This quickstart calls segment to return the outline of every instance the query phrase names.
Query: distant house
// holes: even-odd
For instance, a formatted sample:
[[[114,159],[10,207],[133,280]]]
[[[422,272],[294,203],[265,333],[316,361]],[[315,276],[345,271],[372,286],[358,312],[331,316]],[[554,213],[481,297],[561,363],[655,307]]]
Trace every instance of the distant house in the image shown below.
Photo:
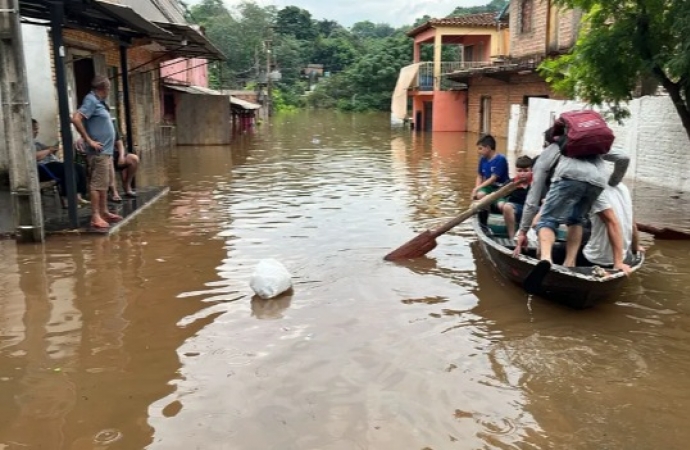
[[[408,92],[412,100],[412,112],[411,117],[418,131],[468,131],[469,96],[467,83],[451,81],[447,75],[460,70],[471,70],[478,67],[489,66],[506,55],[509,47],[508,24],[495,13],[483,13],[451,18],[430,20],[407,33],[414,41],[413,64],[402,69],[392,104],[393,115],[400,119],[406,118]],[[423,45],[433,45],[433,61],[422,61],[422,49]],[[452,50],[450,59],[443,60],[443,48]]]
[[[562,98],[555,94],[537,71],[537,67],[545,58],[566,52],[575,44],[581,16],[579,12],[571,10],[563,10],[557,7],[552,0],[511,0],[508,9],[502,12],[501,17],[508,18],[510,34],[510,50],[507,58],[489,66],[467,71],[459,71],[449,75],[448,79],[467,83],[470,93],[470,111],[467,131],[481,133],[491,133],[500,137],[507,137],[511,105],[517,105],[526,109],[530,98]]]
[[[560,9],[550,0],[511,0],[508,7],[499,13],[478,14],[454,19],[438,19],[421,26],[431,30],[437,24],[458,20],[478,23],[492,23],[493,29],[505,31],[506,35],[495,36],[504,46],[499,50],[492,49],[487,55],[486,44],[480,46],[476,42],[469,43],[470,33],[455,38],[463,46],[461,63],[453,67],[451,62],[438,63],[435,56],[433,65],[441,67],[425,77],[421,67],[416,85],[412,84],[414,90],[425,91],[433,85],[434,95],[444,84],[466,90],[466,103],[463,127],[458,127],[459,119],[455,119],[452,127],[445,124],[447,118],[442,118],[440,123],[432,114],[441,108],[427,104],[435,97],[416,93],[411,95],[424,98],[422,107],[417,101],[413,106],[413,112],[416,125],[417,129],[439,131],[465,131],[477,133],[490,133],[500,137],[507,137],[511,105],[526,106],[530,98],[558,98],[536,71],[539,64],[547,57],[564,53],[573,46],[577,37],[581,15],[578,11]],[[410,33],[416,44],[419,39],[419,27]],[[442,42],[455,43],[447,39],[438,39]],[[418,57],[415,51],[415,62]]]
[[[320,77],[324,75],[324,66],[321,64],[308,64],[302,71],[305,76],[316,76]]]

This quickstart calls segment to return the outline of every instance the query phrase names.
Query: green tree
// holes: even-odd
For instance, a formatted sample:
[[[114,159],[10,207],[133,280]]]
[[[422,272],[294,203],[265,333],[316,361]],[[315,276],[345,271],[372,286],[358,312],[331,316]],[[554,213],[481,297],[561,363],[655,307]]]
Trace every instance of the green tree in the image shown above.
[[[543,63],[540,68],[542,74],[555,90],[573,98],[580,98],[595,105],[610,104],[616,118],[624,117],[628,112],[623,104],[632,98],[632,93],[640,79],[650,74],[657,79],[668,93],[687,133],[690,138],[690,4],[685,0],[558,0],[559,5],[570,8],[579,8],[584,11],[583,28],[571,53]]]
[[[315,27],[319,35],[323,37],[330,37],[333,32],[344,29],[338,22],[330,20],[325,19],[315,23]]]
[[[206,26],[213,20],[222,20],[231,18],[231,15],[229,11],[224,5],[222,0],[203,0],[200,4],[192,6],[190,10],[184,2],[183,4],[187,12],[188,18],[191,21],[200,25]]]
[[[277,11],[274,6],[262,7],[251,1],[244,1],[231,11],[225,9],[221,0],[204,0],[201,4],[192,7],[191,14],[199,20],[200,24],[205,26],[207,36],[226,55],[227,60],[220,64],[212,66],[211,70],[212,80],[216,80],[217,84],[212,84],[213,88],[240,87],[246,82],[256,78],[259,69],[264,67],[265,55],[264,40],[271,38],[271,28],[274,24]]]
[[[509,1],[507,0],[493,0],[487,4],[478,6],[465,7],[461,6],[455,8],[455,10],[448,17],[456,17],[465,15],[500,11],[508,5]]]
[[[298,41],[295,37],[288,35],[283,35],[278,37],[274,40],[273,55],[277,68],[281,71],[282,77],[281,83],[285,85],[291,85],[301,81],[301,71],[309,62],[310,57],[308,49],[305,50],[306,44],[302,41]]]
[[[315,42],[313,54],[310,61],[317,64],[323,64],[326,71],[333,72],[340,72],[355,62],[360,55],[355,47],[350,40],[341,36],[332,38],[320,39]]]
[[[277,12],[276,25],[277,31],[281,34],[286,35],[290,35],[300,40],[311,40],[316,37],[317,31],[312,20],[311,13],[308,11],[295,6],[288,6]]]
[[[391,36],[396,30],[388,24],[384,23],[375,23],[368,21],[361,21],[354,24],[351,29],[352,34],[361,39],[374,38],[383,38]]]
[[[367,47],[367,52],[343,72],[320,84],[309,99],[309,103],[318,107],[328,107],[336,104],[340,109],[353,110],[365,110],[370,109],[385,110],[390,108],[390,97],[394,89],[400,69],[409,63],[412,58],[412,41],[403,33],[399,32],[393,36],[373,42]]]

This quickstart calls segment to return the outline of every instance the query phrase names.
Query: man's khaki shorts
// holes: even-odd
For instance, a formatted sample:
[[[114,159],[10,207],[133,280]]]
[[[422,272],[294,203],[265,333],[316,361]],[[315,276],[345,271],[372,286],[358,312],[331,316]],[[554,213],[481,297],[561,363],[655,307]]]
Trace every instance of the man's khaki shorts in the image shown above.
[[[107,191],[111,182],[111,167],[112,163],[110,155],[89,155],[88,158],[90,185],[90,190],[97,191]]]

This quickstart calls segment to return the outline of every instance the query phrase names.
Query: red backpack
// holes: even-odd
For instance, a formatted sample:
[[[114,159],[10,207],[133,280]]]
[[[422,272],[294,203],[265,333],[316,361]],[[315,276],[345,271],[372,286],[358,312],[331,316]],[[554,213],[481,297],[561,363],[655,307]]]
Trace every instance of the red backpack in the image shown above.
[[[583,158],[606,154],[609,152],[615,139],[614,134],[600,114],[592,110],[563,112],[554,124],[554,134],[562,136],[559,143],[561,148],[561,152],[564,156],[576,158]]]

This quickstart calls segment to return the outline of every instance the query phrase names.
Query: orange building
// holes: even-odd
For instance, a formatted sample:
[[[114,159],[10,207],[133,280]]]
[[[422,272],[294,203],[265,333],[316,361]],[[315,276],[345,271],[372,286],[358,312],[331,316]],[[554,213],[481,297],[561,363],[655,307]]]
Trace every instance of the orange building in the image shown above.
[[[546,58],[566,52],[574,45],[579,29],[581,12],[558,8],[552,0],[511,0],[507,8],[498,13],[475,14],[456,18],[435,19],[411,31],[409,35],[415,39],[415,63],[402,70],[393,103],[393,115],[399,117],[403,109],[399,93],[404,89],[409,91],[412,98],[412,118],[418,131],[465,131],[477,133],[490,133],[498,137],[507,137],[511,106],[516,105],[525,109],[530,98],[559,98],[537,72],[538,65]],[[433,62],[420,62],[420,45],[431,42],[435,45]],[[446,52],[445,44],[461,46],[459,61],[443,61],[441,57]],[[404,86],[404,76],[408,74],[409,84]],[[415,79],[409,76],[415,70]]]
[[[413,64],[402,70],[393,102],[393,114],[401,119],[410,117],[400,117],[407,108],[406,100],[402,99],[404,91],[412,98],[412,119],[417,130],[430,131],[468,131],[468,99],[467,84],[450,81],[446,75],[462,69],[489,65],[507,55],[509,48],[508,24],[495,13],[482,13],[453,18],[431,20],[410,31],[408,35],[414,39],[414,51]],[[423,62],[426,45],[433,46],[433,60]]]

